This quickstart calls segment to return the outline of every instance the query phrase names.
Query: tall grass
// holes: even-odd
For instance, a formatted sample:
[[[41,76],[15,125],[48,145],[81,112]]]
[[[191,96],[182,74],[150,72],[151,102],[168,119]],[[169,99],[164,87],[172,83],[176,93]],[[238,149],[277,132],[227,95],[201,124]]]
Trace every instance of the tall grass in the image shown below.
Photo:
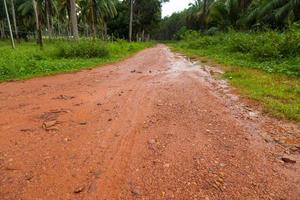
[[[238,89],[242,96],[255,100],[261,103],[265,111],[277,117],[290,119],[300,121],[300,34],[300,30],[290,30],[283,33],[272,31],[264,32],[246,33],[236,32],[222,33],[212,36],[205,36],[193,31],[185,33],[181,41],[170,43],[172,49],[186,54],[204,61],[211,60],[214,62],[222,64],[221,66],[225,72],[224,77],[228,79],[233,86]]]
[[[231,64],[262,69],[268,72],[273,72],[300,77],[300,30],[292,29],[283,33],[272,31],[247,33],[237,32],[222,33],[212,36],[208,36],[202,35],[196,32],[188,32],[183,35],[183,40],[179,43],[182,48],[187,48],[193,50],[201,51],[203,55],[212,57],[227,64]]]
[[[16,50],[12,50],[8,41],[0,41],[0,81],[9,80],[22,79],[36,76],[60,73],[61,72],[72,71],[84,68],[91,67],[119,60],[135,52],[152,45],[152,43],[144,43],[140,42],[134,43],[129,43],[125,41],[105,42],[98,40],[93,40],[83,39],[78,41],[58,40],[45,41],[44,49],[40,50],[38,46],[33,42],[26,42],[18,44]]]

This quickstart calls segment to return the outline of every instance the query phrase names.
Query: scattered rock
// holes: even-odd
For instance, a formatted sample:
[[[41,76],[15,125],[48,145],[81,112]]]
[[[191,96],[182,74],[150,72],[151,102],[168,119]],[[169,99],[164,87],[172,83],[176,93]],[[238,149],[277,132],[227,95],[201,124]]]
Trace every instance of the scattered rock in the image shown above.
[[[170,166],[170,164],[168,163],[166,163],[162,166],[165,168],[169,168]]]
[[[293,152],[300,152],[300,147],[298,146],[294,146],[289,149]]]
[[[111,119],[110,117],[108,120],[109,122],[113,120]]]
[[[140,187],[133,187],[131,190],[132,194],[138,196],[142,195],[142,191],[141,191]]]
[[[45,130],[56,129],[54,126],[58,123],[57,122],[56,120],[51,120],[53,121],[48,121],[44,122],[42,126]]]
[[[134,73],[137,72],[135,71],[137,70],[133,70],[129,72]]]
[[[19,130],[22,132],[32,132],[34,130],[27,128]]]
[[[78,124],[83,125],[87,125],[87,122],[81,122]]]
[[[26,179],[24,180],[30,181],[33,177],[33,176],[32,172],[28,172],[30,173],[26,173],[24,177]]]
[[[85,186],[79,186],[75,188],[73,192],[76,194],[83,192],[85,190]]]
[[[148,139],[148,144],[151,144],[152,145],[156,143],[155,139],[150,139],[149,141]]]
[[[64,100],[69,100],[75,98],[74,96],[60,95],[58,96],[53,98],[53,99]]]
[[[249,112],[248,115],[251,117],[257,117],[257,113],[253,112]]]
[[[297,161],[293,158],[289,156],[284,156],[280,159],[286,163],[288,163],[295,164],[296,162]]]

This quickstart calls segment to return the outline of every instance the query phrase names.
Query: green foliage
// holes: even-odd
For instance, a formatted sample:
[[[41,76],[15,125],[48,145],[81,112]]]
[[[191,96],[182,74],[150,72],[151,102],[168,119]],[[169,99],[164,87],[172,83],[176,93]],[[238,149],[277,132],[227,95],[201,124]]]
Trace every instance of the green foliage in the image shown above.
[[[213,36],[202,35],[194,31],[188,31],[183,35],[183,39],[180,43],[181,47],[201,52],[205,55],[213,56],[219,60],[220,56],[231,64],[237,64],[241,66],[253,67],[265,70],[264,71],[282,73],[300,77],[300,68],[299,64],[300,58],[300,30],[293,29],[282,33],[274,31],[244,33],[231,31],[228,33],[220,33]]]
[[[44,49],[40,50],[34,42],[30,42],[18,44],[16,49],[12,50],[8,41],[0,41],[0,81],[9,80],[21,79],[44,75],[53,74],[69,71],[75,71],[83,68],[87,68],[119,60],[133,53],[152,45],[152,43],[129,43],[125,41],[109,42],[94,41],[96,47],[92,46],[91,49],[85,45],[91,42],[81,41],[76,42],[57,40],[59,41],[52,40],[50,41],[46,41]],[[61,54],[61,48],[68,49],[67,52],[71,51],[71,46],[77,49],[75,54],[74,53]],[[80,47],[84,47],[85,49],[81,51],[76,47],[76,43]],[[98,52],[96,57],[90,57],[96,54],[93,52]],[[74,57],[74,55],[80,54],[80,57]],[[83,52],[88,51],[88,54]]]
[[[109,55],[109,51],[106,44],[104,42],[100,42],[96,40],[82,40],[78,41],[71,41],[66,43],[60,44],[59,45],[58,57],[65,58],[74,58],[78,57],[85,58],[99,58],[104,57]]]
[[[185,40],[178,42],[169,43],[172,49],[186,54],[192,57],[196,57],[207,62],[207,59],[211,59],[215,62],[220,63],[225,72],[224,78],[228,78],[233,86],[237,88],[242,95],[258,101],[262,104],[265,111],[275,116],[282,118],[286,118],[300,121],[300,65],[299,67],[300,60],[299,49],[297,52],[293,51],[284,54],[289,57],[282,57],[277,55],[272,59],[261,57],[261,60],[254,56],[259,51],[263,53],[272,52],[269,48],[270,43],[260,45],[262,38],[274,36],[280,38],[279,43],[284,45],[288,45],[287,41],[290,37],[295,38],[293,34],[300,34],[293,32],[288,32],[283,34],[267,33],[241,33],[231,32],[226,34],[220,34],[213,36],[199,36],[195,39],[195,33],[191,34],[194,37],[185,36]],[[190,48],[193,42],[197,42],[200,40],[204,40],[200,43],[208,44],[200,47]],[[291,46],[285,49],[294,48],[294,42],[291,42]],[[212,45],[208,42],[212,40],[218,41]],[[283,51],[283,46],[277,48]],[[257,48],[253,45],[259,45]]]

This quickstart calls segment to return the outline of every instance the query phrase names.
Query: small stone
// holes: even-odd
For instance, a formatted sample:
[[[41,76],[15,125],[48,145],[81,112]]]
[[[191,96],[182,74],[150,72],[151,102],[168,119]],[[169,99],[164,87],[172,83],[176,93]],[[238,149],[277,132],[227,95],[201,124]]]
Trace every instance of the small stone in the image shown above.
[[[87,125],[87,122],[81,122],[78,124],[83,125]]]
[[[142,195],[142,192],[140,188],[138,187],[134,187],[134,189],[133,187],[131,191],[133,195],[138,195],[136,196]]]
[[[76,194],[83,192],[85,188],[85,186],[77,186],[79,187],[75,188],[73,192]]]
[[[153,139],[149,139],[151,140],[148,140],[148,144],[155,144],[157,142]]]
[[[109,122],[113,120],[111,119],[110,117],[108,120]]]
[[[56,125],[57,123],[57,121],[55,120],[51,121],[47,121],[43,123],[42,127],[45,129],[47,129]]]
[[[30,172],[31,173],[26,173],[24,179],[25,177],[25,180],[29,181],[33,178],[33,174]]]
[[[250,117],[257,117],[257,114],[254,112],[250,112],[248,113]]]
[[[171,166],[169,165],[171,164],[167,163],[162,166],[165,168],[169,168]]]
[[[284,156],[280,159],[286,163],[290,163],[295,164],[296,162],[296,160],[289,156]]]

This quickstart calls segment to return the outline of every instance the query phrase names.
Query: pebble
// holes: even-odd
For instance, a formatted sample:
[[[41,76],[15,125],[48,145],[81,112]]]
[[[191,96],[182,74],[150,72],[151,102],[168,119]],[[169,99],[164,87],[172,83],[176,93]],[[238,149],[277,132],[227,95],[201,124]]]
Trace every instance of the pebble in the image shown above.
[[[155,139],[150,139],[149,141],[148,139],[148,144],[155,144],[156,143]]]
[[[83,192],[85,188],[85,186],[79,186],[75,188],[73,192],[77,194]]]
[[[286,163],[290,163],[295,164],[296,162],[297,161],[293,158],[289,156],[283,156],[281,159],[282,161]]]
[[[167,163],[162,166],[165,168],[169,168],[171,166],[169,165],[171,164]]]

